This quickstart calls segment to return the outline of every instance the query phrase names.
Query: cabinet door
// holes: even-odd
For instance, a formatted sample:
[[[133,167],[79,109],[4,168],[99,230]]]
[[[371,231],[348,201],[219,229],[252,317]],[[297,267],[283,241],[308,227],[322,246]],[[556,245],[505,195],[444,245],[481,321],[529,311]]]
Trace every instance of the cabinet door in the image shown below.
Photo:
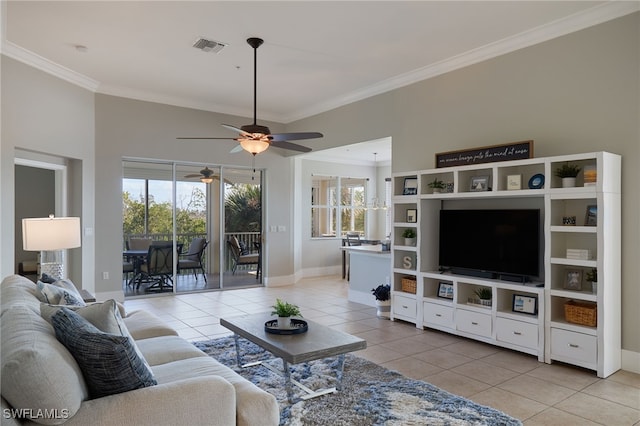
[[[458,309],[456,312],[456,327],[458,330],[486,337],[491,337],[492,330],[491,325],[491,315],[468,311],[464,309]]]
[[[568,358],[581,362],[588,363],[596,363],[597,359],[597,340],[595,336],[554,328],[551,328],[551,356],[557,356],[564,360]]]
[[[497,340],[513,344],[524,347],[535,349],[538,347],[538,325],[504,318],[497,318],[496,323],[496,336]]]
[[[394,296],[392,304],[394,316],[404,317],[409,319],[412,321],[416,321],[417,309],[417,304],[415,299],[399,296]]]
[[[425,301],[423,305],[424,309],[423,316],[424,324],[428,326],[429,325],[442,326],[453,329],[454,328],[453,313],[453,308],[449,306],[445,306],[433,303],[426,302]]]

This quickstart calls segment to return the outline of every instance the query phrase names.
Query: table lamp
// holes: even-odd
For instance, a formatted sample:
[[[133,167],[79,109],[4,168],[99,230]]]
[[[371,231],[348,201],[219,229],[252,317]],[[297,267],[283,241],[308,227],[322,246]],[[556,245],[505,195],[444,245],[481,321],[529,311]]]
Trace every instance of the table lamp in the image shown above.
[[[81,246],[80,225],[80,219],[77,217],[61,217],[57,218],[51,215],[47,218],[28,218],[22,219],[23,247],[24,251],[41,251],[40,268],[40,274],[44,273],[54,278],[60,279],[64,278],[65,273],[64,268],[64,250]]]

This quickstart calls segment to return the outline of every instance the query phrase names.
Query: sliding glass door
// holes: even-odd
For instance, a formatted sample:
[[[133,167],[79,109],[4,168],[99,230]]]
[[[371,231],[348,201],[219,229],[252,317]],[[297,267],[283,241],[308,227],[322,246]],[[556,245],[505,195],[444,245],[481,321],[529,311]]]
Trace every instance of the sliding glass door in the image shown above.
[[[165,283],[161,289],[167,293],[185,292],[254,286],[262,283],[262,171],[206,165],[136,160],[123,161],[123,289],[126,296],[141,296],[156,291],[149,288],[158,280],[149,273],[150,259],[136,243],[151,245],[172,244],[176,248],[171,273],[160,277]]]

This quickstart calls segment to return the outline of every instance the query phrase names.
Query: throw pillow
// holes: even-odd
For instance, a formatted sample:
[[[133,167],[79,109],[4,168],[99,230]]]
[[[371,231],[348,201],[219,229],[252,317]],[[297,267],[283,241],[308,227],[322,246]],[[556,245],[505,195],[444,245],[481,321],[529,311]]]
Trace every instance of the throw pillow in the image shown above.
[[[82,298],[63,288],[53,284],[49,284],[38,281],[37,285],[44,298],[47,303],[58,305],[71,305],[84,306],[86,305]]]
[[[138,356],[145,364],[150,372],[150,367],[131,335],[122,318],[120,309],[116,301],[112,299],[103,302],[90,304],[85,306],[74,306],[52,305],[41,303],[40,308],[41,316],[50,323],[52,323],[52,317],[64,307],[73,311],[88,321],[99,330],[105,333],[127,337],[131,340],[131,344]]]
[[[42,282],[50,284],[54,283],[57,279],[48,275],[49,274],[43,273],[40,279]]]
[[[82,317],[66,307],[62,307],[52,318],[52,322],[57,338],[71,353],[80,367],[88,387],[91,398],[97,398],[155,385],[157,382],[143,360],[138,356],[130,338],[123,336],[103,333]]]

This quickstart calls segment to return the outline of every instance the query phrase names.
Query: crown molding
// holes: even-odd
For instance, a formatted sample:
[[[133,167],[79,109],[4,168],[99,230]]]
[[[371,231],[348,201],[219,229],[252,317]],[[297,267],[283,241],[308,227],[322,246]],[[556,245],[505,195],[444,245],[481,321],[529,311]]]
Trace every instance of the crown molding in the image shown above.
[[[341,97],[318,103],[308,108],[298,110],[293,114],[278,116],[261,113],[262,119],[286,124],[334,109],[355,102],[459,69],[527,47],[537,44],[624,16],[640,10],[640,1],[609,1],[584,11],[546,24],[507,38],[500,40],[433,64],[383,81],[374,85],[348,93]],[[64,80],[93,92],[141,100],[246,117],[252,116],[251,112],[219,105],[125,88],[107,86],[82,74],[62,66],[6,40],[3,33],[0,53]]]
[[[10,42],[3,38],[1,48],[1,53],[9,57],[52,75],[82,88],[95,92],[99,86],[99,82],[82,74],[60,65],[50,60]]]
[[[565,35],[621,17],[636,12],[640,10],[640,1],[610,1],[589,9],[492,43],[480,47],[422,68],[390,78],[374,85],[346,94],[342,97],[315,104],[311,107],[299,110],[295,113],[281,118],[286,124],[340,107],[358,101],[453,71]]]

